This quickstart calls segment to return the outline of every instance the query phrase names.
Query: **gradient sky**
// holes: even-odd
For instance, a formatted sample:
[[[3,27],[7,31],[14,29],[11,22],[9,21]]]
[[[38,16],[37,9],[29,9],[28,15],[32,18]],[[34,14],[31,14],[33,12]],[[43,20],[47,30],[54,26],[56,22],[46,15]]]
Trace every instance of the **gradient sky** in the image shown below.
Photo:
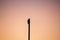
[[[59,28],[60,30],[59,21],[59,2],[54,2],[56,1],[51,2],[45,1],[7,1],[5,2],[1,2],[0,9],[1,13],[0,14],[0,20],[1,18],[0,22],[1,26],[0,24],[0,40],[27,40],[28,39],[28,35],[26,34],[28,34],[28,30],[27,19],[30,18],[31,20],[31,40],[59,40],[60,36],[59,38],[60,34],[59,35],[60,31]]]

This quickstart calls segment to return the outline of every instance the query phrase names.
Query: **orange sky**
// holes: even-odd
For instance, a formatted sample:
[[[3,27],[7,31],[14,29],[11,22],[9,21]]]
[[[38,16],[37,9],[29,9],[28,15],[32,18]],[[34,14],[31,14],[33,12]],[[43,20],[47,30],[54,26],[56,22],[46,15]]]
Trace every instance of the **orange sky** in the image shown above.
[[[27,20],[30,16],[31,20],[31,40],[59,40],[60,36],[59,38],[60,33],[59,35],[60,32],[59,27],[60,29],[59,22],[59,3],[55,2],[28,2],[24,1],[26,2],[5,2],[0,5],[1,10],[0,8],[1,11],[0,16],[1,21],[0,19],[1,24],[0,22],[1,26],[0,24],[0,40],[27,40],[28,39],[28,35],[27,34],[28,32],[27,29],[28,31],[27,27],[28,29]]]

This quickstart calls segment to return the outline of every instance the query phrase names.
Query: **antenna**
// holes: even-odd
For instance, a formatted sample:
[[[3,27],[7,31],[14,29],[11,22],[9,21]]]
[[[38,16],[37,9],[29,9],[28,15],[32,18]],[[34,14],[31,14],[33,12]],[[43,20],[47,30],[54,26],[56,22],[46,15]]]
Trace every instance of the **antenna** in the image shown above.
[[[30,40],[30,17],[27,22],[28,22],[28,40]]]

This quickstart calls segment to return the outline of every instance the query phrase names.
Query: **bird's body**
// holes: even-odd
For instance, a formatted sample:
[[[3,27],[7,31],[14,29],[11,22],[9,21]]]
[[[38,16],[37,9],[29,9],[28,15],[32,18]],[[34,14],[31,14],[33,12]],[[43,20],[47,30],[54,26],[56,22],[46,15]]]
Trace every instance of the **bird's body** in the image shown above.
[[[30,17],[28,20],[28,24],[30,24]]]

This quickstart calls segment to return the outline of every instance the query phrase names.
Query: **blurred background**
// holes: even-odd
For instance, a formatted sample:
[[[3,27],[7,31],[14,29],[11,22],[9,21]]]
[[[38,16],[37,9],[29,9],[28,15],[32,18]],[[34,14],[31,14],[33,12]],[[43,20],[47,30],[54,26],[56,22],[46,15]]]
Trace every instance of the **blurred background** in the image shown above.
[[[56,0],[55,1],[53,0],[13,0],[9,1],[11,0],[6,1],[4,0],[5,1],[0,1],[0,40],[27,40],[28,38],[28,28],[27,19],[30,18],[31,20],[31,40],[60,40],[60,23],[59,25],[60,19],[59,20],[60,16],[60,14],[59,16],[60,12],[60,7],[59,3],[60,1]]]

